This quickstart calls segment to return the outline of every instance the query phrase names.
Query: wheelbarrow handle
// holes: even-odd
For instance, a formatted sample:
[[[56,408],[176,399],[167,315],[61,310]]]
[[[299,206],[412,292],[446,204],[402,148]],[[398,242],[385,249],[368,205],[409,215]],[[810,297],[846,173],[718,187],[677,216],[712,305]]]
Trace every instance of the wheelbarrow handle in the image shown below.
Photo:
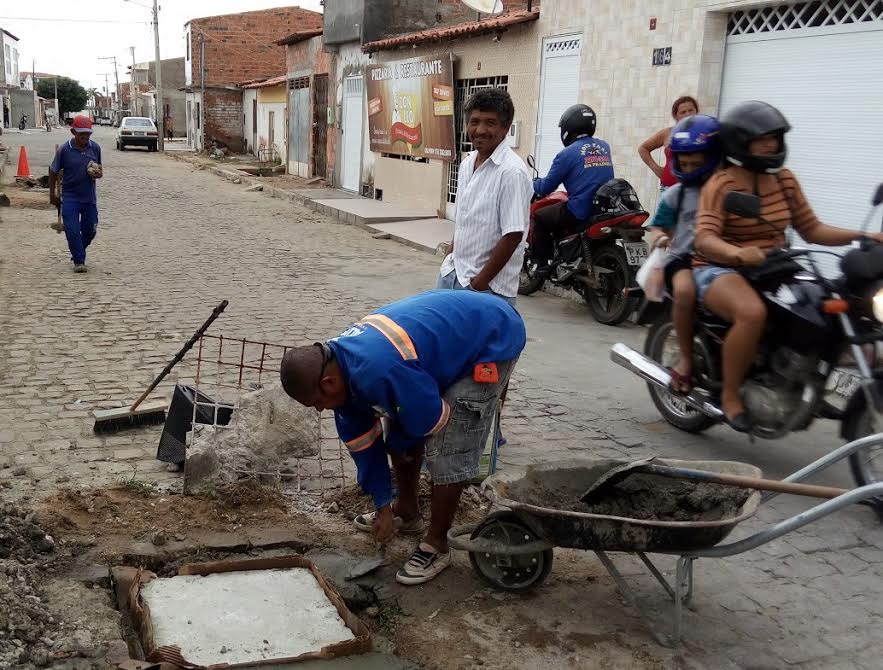
[[[717,473],[686,468],[671,467],[649,463],[634,470],[639,472],[680,479],[688,479],[758,490],[771,491],[818,498],[833,499],[848,492],[848,490],[832,487],[764,479],[738,475]]]

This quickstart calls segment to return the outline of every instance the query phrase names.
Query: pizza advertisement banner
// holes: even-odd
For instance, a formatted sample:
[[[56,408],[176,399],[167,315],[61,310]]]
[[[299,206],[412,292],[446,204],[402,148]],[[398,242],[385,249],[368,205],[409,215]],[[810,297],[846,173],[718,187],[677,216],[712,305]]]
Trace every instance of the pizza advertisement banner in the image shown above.
[[[374,64],[367,66],[367,105],[371,151],[451,161],[455,160],[453,56],[449,53],[398,61]]]

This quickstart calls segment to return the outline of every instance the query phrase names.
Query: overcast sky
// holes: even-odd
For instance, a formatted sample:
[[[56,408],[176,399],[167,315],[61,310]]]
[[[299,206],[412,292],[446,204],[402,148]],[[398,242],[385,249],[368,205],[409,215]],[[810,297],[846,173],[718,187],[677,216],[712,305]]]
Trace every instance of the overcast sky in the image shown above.
[[[113,62],[98,59],[103,56],[116,56],[120,82],[128,80],[126,68],[132,61],[130,47],[134,46],[137,63],[154,59],[154,45],[151,21],[151,0],[88,0],[81,2],[66,0],[1,0],[0,5],[0,27],[19,38],[20,69],[24,71],[34,70],[73,77],[86,88],[94,87],[103,90],[105,85],[103,73],[107,73],[111,91],[114,87]],[[320,0],[296,0],[290,3],[280,0],[160,0],[159,19],[161,58],[185,56],[183,26],[188,19],[282,6],[296,5],[320,12]]]

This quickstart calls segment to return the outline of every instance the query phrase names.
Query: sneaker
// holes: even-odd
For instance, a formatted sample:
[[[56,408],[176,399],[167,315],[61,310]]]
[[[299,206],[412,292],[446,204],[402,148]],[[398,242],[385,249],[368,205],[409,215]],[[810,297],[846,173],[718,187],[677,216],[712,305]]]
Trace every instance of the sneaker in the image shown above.
[[[450,551],[444,553],[438,552],[432,547],[425,543],[420,543],[418,547],[402,569],[397,572],[396,577],[397,582],[406,585],[415,585],[427,582],[434,578],[446,568],[450,566],[452,561],[452,555]]]
[[[406,522],[400,516],[394,516],[394,528],[399,532],[403,534],[415,534],[422,533],[425,526],[423,518],[419,516]],[[373,522],[377,515],[376,511],[361,514],[355,517],[353,521],[355,527],[359,530],[365,532],[372,532],[373,528]]]
[[[74,272],[77,273],[86,273],[88,270],[86,265],[84,264],[75,264],[74,267]]]

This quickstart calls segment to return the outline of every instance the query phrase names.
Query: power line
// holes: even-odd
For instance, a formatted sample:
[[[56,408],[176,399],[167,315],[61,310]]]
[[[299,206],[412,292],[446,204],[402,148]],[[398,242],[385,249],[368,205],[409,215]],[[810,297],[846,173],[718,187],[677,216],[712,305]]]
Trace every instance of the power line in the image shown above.
[[[71,18],[54,18],[32,17],[20,17],[0,16],[0,20],[27,21],[59,22],[66,23],[70,22],[81,23],[93,23],[116,24],[138,24],[145,25],[149,23],[145,21],[119,20],[99,20]]]

